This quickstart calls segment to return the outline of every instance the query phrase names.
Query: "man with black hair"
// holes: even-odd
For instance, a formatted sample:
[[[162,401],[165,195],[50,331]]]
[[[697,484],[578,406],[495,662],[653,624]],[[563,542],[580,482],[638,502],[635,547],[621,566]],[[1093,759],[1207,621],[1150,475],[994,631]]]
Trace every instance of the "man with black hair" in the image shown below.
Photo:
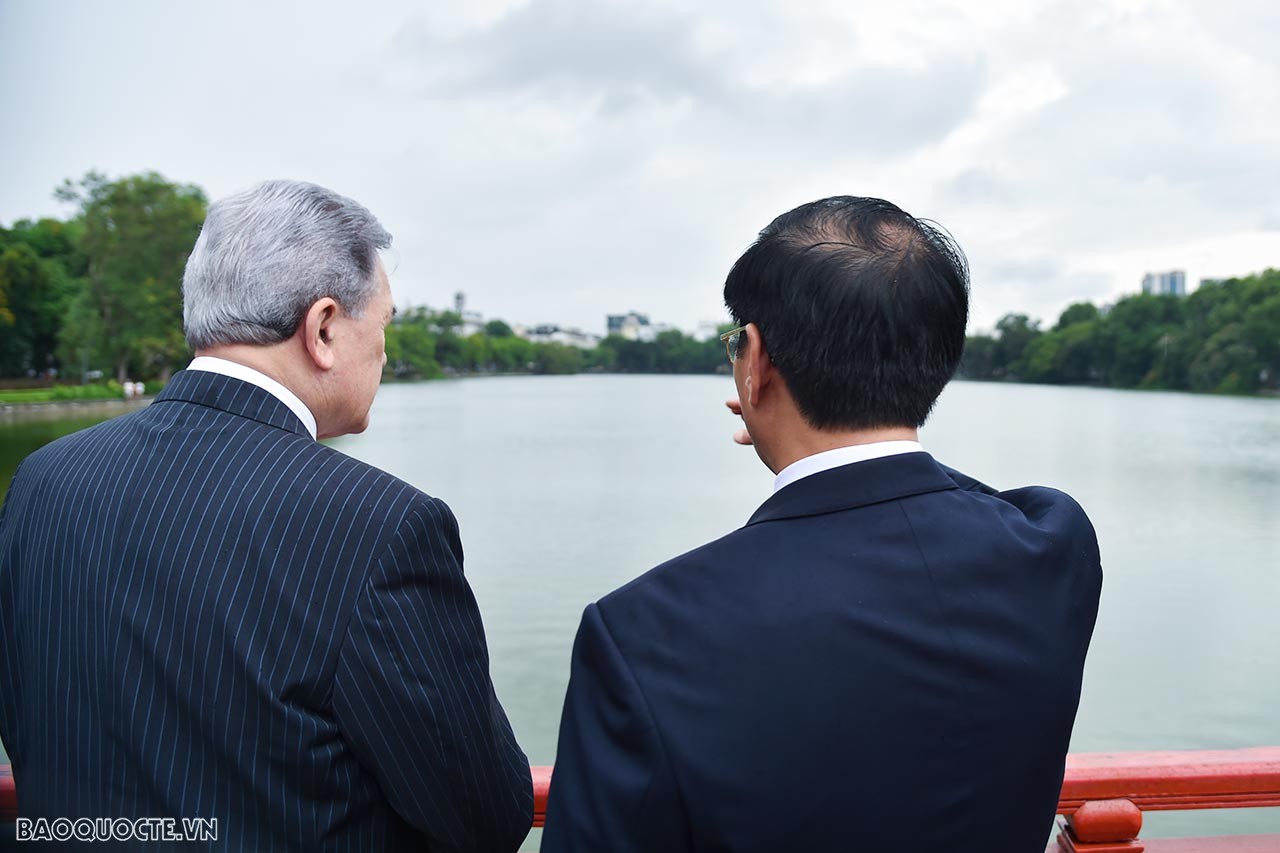
[[[546,851],[1041,851],[1051,828],[1100,593],[1101,569],[1095,532],[1082,509],[1067,495],[1042,486],[999,492],[938,463],[918,443],[917,431],[961,360],[968,309],[968,271],[962,252],[944,232],[879,199],[835,197],[804,205],[774,220],[731,269],[723,295],[738,328],[724,336],[740,399],[729,402],[747,426],[738,435],[776,475],[774,491],[742,529],[664,564],[586,608],[576,640],[542,848]]]

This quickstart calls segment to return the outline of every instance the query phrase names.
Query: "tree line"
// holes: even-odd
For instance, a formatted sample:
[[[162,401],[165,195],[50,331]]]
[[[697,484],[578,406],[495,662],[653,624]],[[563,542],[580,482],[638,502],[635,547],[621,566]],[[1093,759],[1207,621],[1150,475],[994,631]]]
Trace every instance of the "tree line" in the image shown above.
[[[960,374],[967,378],[1242,394],[1280,390],[1280,270],[1269,269],[1261,273],[1217,282],[1205,282],[1188,296],[1135,294],[1102,308],[1085,301],[1068,306],[1051,329],[1042,329],[1040,322],[1022,314],[1007,314],[997,323],[995,334],[968,337]]]
[[[20,220],[9,229],[0,229],[0,377],[51,376],[81,380],[90,375],[114,375],[119,382],[129,378],[165,378],[189,357],[182,332],[180,277],[204,219],[208,202],[202,190],[192,185],[170,183],[155,172],[110,181],[92,171],[77,183],[65,182],[54,194],[76,210],[69,219]]]
[[[659,333],[653,341],[629,340],[615,334],[605,338],[595,348],[581,348],[556,342],[532,342],[519,336],[502,320],[490,320],[481,330],[463,335],[463,319],[455,312],[417,308],[400,315],[386,331],[387,374],[400,378],[430,378],[446,375],[496,373],[570,374],[582,372],[674,373],[713,373],[726,363],[724,345],[717,340],[699,341],[673,329]]]
[[[199,234],[208,206],[206,194],[196,185],[173,183],[153,172],[112,180],[92,171],[77,182],[66,181],[54,195],[73,209],[68,219],[20,220],[0,231],[0,379],[46,385],[54,377],[64,383],[113,377],[116,383],[131,379],[164,380],[192,358],[182,333],[181,279],[187,258]],[[417,308],[406,312],[387,330],[388,377],[425,378],[472,373],[525,373],[566,374],[587,371],[707,373],[724,363],[723,346],[717,341],[697,341],[677,331],[662,332],[651,343],[611,337],[587,351],[559,343],[532,342],[515,335],[508,323],[493,319],[479,333],[463,334],[463,319],[455,312]]]
[[[66,181],[54,194],[73,209],[68,219],[21,220],[0,231],[0,379],[84,381],[102,376],[163,381],[192,357],[182,334],[181,281],[185,262],[203,223],[208,200],[199,186],[171,182],[153,172],[112,180],[92,171],[77,182]],[[1132,295],[1104,308],[1084,301],[1069,306],[1050,330],[1024,314],[1008,314],[998,322],[994,334],[968,337],[960,375],[965,378],[1237,393],[1275,391],[1280,385],[1280,269],[1204,285],[1187,297]],[[610,336],[591,349],[525,340],[499,319],[468,335],[458,313],[423,308],[403,312],[387,331],[387,377],[411,379],[478,373],[570,374],[586,371],[644,373],[711,373],[727,369],[723,345],[714,338],[702,342],[671,329],[646,342]]]

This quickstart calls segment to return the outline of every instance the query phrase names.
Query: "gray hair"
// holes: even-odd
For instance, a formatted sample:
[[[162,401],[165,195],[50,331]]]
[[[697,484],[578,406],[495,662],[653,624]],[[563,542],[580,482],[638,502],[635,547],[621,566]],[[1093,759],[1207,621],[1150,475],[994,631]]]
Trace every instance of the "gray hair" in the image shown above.
[[[183,279],[183,318],[187,342],[194,350],[228,344],[273,344],[291,338],[308,308],[321,298],[331,297],[350,315],[360,318],[376,286],[377,251],[390,246],[391,236],[367,209],[350,199],[315,184],[274,179],[211,205],[201,232],[187,262]]]

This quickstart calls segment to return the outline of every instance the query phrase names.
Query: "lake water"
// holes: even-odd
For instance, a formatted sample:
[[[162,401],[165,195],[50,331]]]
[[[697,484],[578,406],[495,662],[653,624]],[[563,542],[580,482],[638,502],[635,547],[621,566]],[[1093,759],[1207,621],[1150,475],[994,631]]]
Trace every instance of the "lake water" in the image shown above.
[[[947,389],[921,439],[935,457],[998,488],[1044,483],[1071,493],[1086,509],[1098,530],[1106,577],[1072,748],[1076,751],[1229,748],[1280,744],[1280,401],[1056,387],[955,382]],[[573,635],[584,605],[662,561],[741,525],[770,493],[772,476],[749,449],[731,443],[739,422],[722,405],[734,388],[728,377],[574,376],[470,379],[383,387],[367,434],[334,440],[333,445],[448,501],[460,519],[467,572],[484,613],[496,689],[533,764],[552,764]],[[1147,814],[1144,837],[1280,831],[1280,809]],[[0,425],[0,466],[37,445],[32,425]],[[49,437],[72,426],[37,425]]]

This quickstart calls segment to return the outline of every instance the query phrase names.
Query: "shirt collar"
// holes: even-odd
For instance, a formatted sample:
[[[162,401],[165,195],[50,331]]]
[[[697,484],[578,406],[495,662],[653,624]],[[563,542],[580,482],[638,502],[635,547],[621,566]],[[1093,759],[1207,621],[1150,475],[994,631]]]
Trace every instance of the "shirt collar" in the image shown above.
[[[923,452],[923,447],[918,441],[904,440],[893,440],[841,447],[807,456],[790,464],[776,475],[773,489],[775,493],[802,478],[830,469],[858,462],[907,453]]]
[[[271,377],[249,366],[225,359],[211,356],[197,356],[188,366],[187,370],[210,372],[234,378],[254,385],[268,392],[285,404],[299,419],[307,429],[313,439],[317,438],[317,425],[314,415],[300,398],[283,385]]]

